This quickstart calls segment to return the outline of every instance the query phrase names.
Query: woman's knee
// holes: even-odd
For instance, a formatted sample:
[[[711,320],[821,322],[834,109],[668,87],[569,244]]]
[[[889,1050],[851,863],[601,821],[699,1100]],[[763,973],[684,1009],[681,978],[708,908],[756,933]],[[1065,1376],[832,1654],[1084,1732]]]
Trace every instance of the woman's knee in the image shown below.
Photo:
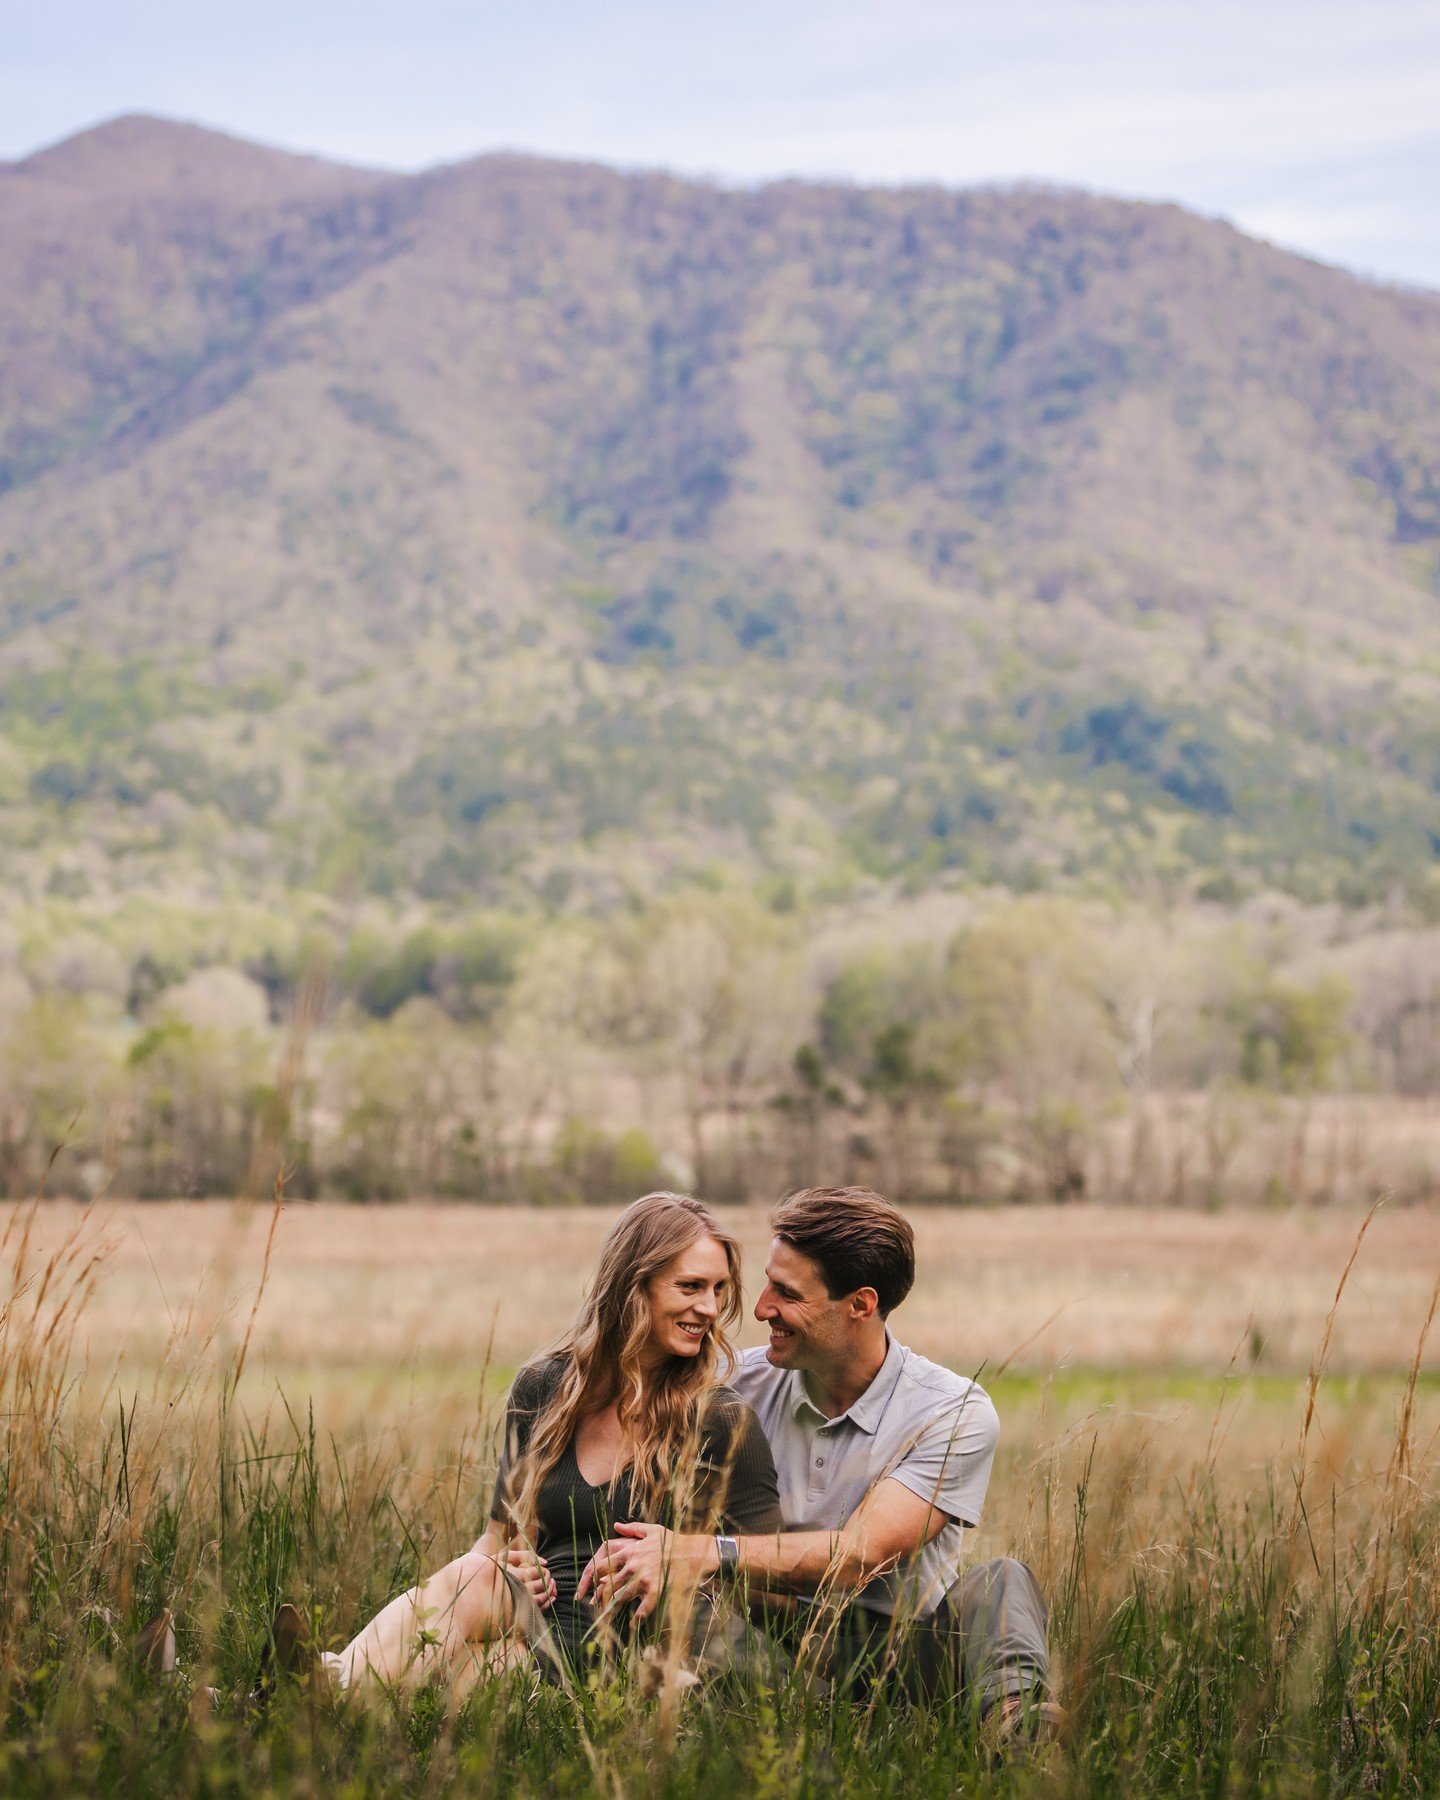
[[[505,1588],[504,1576],[494,1558],[487,1553],[471,1550],[457,1558],[442,1571],[443,1584],[450,1598],[448,1604],[462,1637],[476,1635],[475,1628],[488,1622],[495,1616]]]

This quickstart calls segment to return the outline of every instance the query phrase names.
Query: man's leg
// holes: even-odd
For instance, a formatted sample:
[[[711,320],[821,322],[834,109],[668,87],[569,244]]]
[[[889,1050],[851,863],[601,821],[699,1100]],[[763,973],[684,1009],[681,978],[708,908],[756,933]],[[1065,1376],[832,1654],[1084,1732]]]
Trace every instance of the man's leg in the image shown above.
[[[808,1616],[805,1644],[837,1687],[864,1694],[877,1681],[895,1684],[915,1699],[963,1698],[979,1719],[1005,1700],[1042,1701],[1048,1698],[1048,1610],[1030,1569],[1015,1558],[1000,1558],[969,1569],[932,1618],[907,1625],[853,1604],[839,1609],[817,1608]]]
[[[999,1558],[969,1569],[947,1600],[952,1630],[956,1633],[960,1664],[959,1674],[971,1702],[982,1717],[997,1703],[1010,1699],[1042,1700],[1048,1697],[1049,1658],[1047,1636],[1048,1610],[1030,1568],[1015,1558]]]
[[[811,1660],[837,1691],[863,1700],[879,1686],[920,1701],[958,1690],[959,1654],[951,1649],[952,1632],[927,1619],[918,1623],[875,1612],[856,1603],[808,1608],[807,1623],[798,1647],[800,1661]]]

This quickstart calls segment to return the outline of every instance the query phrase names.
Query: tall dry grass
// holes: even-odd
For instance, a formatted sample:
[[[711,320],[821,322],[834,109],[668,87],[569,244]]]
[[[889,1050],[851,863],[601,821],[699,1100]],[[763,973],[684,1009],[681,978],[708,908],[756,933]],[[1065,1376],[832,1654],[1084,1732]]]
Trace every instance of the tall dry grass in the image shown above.
[[[260,1203],[233,1226],[251,1253],[248,1295],[232,1281],[171,1294],[159,1355],[97,1367],[91,1322],[119,1236],[116,1214],[15,1210],[4,1225],[0,1365],[4,1418],[0,1582],[0,1789],[6,1792],[733,1793],[1040,1791],[1055,1793],[1425,1793],[1440,1784],[1432,1726],[1440,1700],[1440,1598],[1436,1591],[1435,1393],[1424,1364],[1440,1290],[1431,1278],[1406,1324],[1411,1348],[1389,1381],[1332,1366],[1384,1214],[1330,1266],[1330,1301],[1305,1378],[1267,1376],[1244,1329],[1210,1377],[1150,1378],[1141,1396],[1043,1364],[996,1383],[1008,1429],[976,1555],[1013,1549],[1031,1561],[1054,1605],[1053,1637],[1071,1728],[1047,1767],[986,1774],[965,1717],[873,1696],[865,1705],[832,1700],[796,1674],[716,1686],[682,1713],[621,1680],[556,1695],[510,1681],[480,1686],[457,1714],[428,1689],[377,1708],[336,1708],[299,1689],[258,1722],[244,1708],[274,1604],[299,1599],[324,1639],[341,1642],[374,1607],[475,1536],[486,1492],[499,1390],[482,1369],[405,1410],[399,1386],[381,1415],[373,1383],[320,1418],[302,1390],[270,1381],[261,1336],[293,1220]],[[138,1625],[162,1604],[178,1615],[181,1672],[166,1683],[133,1666]],[[546,1268],[559,1300],[572,1297],[588,1220],[542,1221],[581,1240]],[[192,1696],[212,1684],[221,1695],[213,1715],[196,1716]]]

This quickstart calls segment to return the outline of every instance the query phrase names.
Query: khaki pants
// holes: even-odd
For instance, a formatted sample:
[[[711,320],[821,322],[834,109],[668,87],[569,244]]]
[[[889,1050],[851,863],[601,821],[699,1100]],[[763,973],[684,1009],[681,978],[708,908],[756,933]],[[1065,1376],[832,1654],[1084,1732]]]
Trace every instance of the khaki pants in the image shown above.
[[[930,1617],[917,1621],[897,1620],[854,1603],[837,1611],[818,1605],[801,1607],[799,1615],[770,1627],[790,1651],[814,1656],[823,1674],[842,1690],[868,1692],[879,1681],[919,1700],[960,1699],[982,1717],[997,1701],[1015,1697],[1044,1698],[1049,1690],[1048,1611],[1030,1568],[1015,1558],[1000,1558],[970,1568]]]

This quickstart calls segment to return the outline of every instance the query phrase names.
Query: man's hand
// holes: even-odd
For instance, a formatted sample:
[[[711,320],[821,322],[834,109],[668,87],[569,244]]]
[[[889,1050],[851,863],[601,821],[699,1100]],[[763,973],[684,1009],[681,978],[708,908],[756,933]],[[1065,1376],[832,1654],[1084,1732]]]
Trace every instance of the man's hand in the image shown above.
[[[509,1575],[523,1587],[541,1610],[548,1610],[556,1598],[556,1585],[545,1560],[532,1550],[521,1548],[511,1548],[505,1553],[504,1566]]]
[[[654,1612],[667,1582],[680,1576],[695,1582],[714,1572],[716,1556],[713,1538],[678,1535],[661,1526],[638,1522],[616,1524],[616,1535],[600,1547],[582,1572],[576,1595],[582,1600],[592,1593],[599,1604],[606,1607],[635,1601],[637,1619],[647,1618]]]

